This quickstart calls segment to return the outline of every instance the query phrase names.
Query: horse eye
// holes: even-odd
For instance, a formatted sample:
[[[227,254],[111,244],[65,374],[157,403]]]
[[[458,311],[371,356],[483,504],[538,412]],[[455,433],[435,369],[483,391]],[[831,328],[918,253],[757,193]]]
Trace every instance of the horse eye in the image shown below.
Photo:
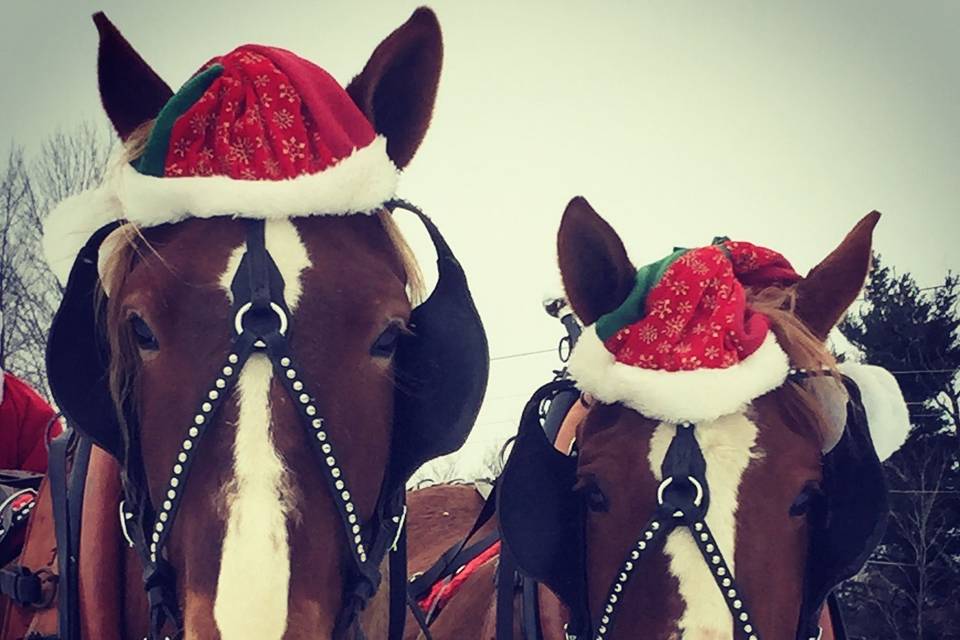
[[[583,497],[588,510],[599,513],[605,513],[609,511],[609,501],[603,492],[594,480],[587,480],[581,482],[574,490]]]
[[[389,324],[377,338],[371,348],[371,354],[375,357],[388,358],[393,355],[397,347],[400,336],[403,331],[403,324],[397,320]]]
[[[159,344],[157,339],[148,325],[140,316],[134,314],[129,317],[129,322],[139,348],[146,350],[159,350]]]
[[[821,510],[825,497],[818,485],[814,483],[808,483],[803,489],[794,501],[789,510],[790,516],[804,516],[817,513]]]

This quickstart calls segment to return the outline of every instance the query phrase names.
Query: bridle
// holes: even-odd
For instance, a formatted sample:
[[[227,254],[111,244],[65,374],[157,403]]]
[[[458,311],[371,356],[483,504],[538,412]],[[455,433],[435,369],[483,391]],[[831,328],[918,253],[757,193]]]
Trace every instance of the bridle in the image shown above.
[[[142,561],[150,609],[149,640],[181,639],[183,622],[177,599],[175,570],[164,555],[196,455],[208,429],[225,400],[231,395],[246,362],[253,356],[262,355],[270,360],[274,373],[291,399],[321,469],[348,542],[350,564],[347,572],[342,605],[335,622],[333,636],[338,638],[353,630],[355,638],[363,638],[358,623],[359,615],[378,590],[382,579],[380,567],[388,552],[399,549],[406,510],[403,486],[383,486],[371,519],[362,523],[321,412],[290,350],[289,336],[294,327],[283,296],[283,279],[265,244],[265,221],[247,220],[246,251],[231,285],[233,300],[230,353],[203,394],[203,399],[186,429],[159,504],[153,505],[145,488],[142,466],[133,472],[125,487],[127,513],[121,512],[121,521]],[[404,615],[405,590],[391,591],[391,639],[399,624],[394,617]],[[391,554],[391,575],[396,570],[405,577],[405,552]],[[163,634],[168,625],[174,628],[173,636]]]
[[[664,542],[669,533],[681,527],[688,529],[736,624],[747,640],[760,640],[761,636],[755,626],[742,593],[729,566],[706,521],[710,503],[710,493],[706,475],[706,462],[695,436],[695,423],[683,422],[678,424],[661,466],[661,481],[657,489],[657,505],[652,516],[642,528],[608,590],[599,618],[592,624],[585,607],[571,609],[571,620],[566,629],[566,640],[607,640],[623,603],[623,592],[645,556]],[[800,619],[796,638],[819,640],[823,630],[816,624]],[[826,373],[820,370],[790,369],[787,380],[796,381]]]

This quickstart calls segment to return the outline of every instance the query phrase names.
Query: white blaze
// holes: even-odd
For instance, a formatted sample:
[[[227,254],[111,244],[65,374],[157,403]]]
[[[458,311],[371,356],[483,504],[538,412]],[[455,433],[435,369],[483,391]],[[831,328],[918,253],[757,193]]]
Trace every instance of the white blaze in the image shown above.
[[[710,502],[706,520],[731,571],[736,576],[735,561],[736,512],[741,478],[751,459],[758,456],[753,450],[757,434],[757,426],[742,414],[733,414],[708,423],[696,424],[695,434],[706,462],[706,476],[710,493]],[[679,621],[680,635],[686,640],[730,640],[734,638],[732,616],[707,564],[686,528],[680,528],[669,534],[663,550],[669,559],[670,572],[678,579],[680,596],[686,605]],[[672,424],[660,423],[651,439],[649,461],[654,476],[661,481],[661,465],[677,427]]]
[[[286,630],[290,573],[290,551],[287,533],[288,512],[295,506],[282,503],[281,496],[286,494],[287,472],[271,435],[270,389],[273,374],[271,363],[264,354],[253,354],[239,375],[235,396],[239,409],[233,449],[233,479],[227,489],[227,521],[213,615],[223,640],[280,640]],[[300,273],[311,265],[307,252],[294,225],[289,220],[271,220],[266,223],[266,244],[284,279],[284,298],[292,315],[296,308],[302,292]],[[230,286],[245,250],[245,244],[235,248],[220,282],[230,298]]]

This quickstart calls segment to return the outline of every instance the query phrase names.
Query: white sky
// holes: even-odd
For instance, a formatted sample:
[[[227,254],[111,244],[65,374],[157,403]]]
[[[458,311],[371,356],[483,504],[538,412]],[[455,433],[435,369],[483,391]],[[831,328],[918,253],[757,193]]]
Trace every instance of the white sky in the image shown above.
[[[565,202],[581,193],[619,230],[637,265],[659,259],[674,246],[698,246],[722,234],[779,249],[804,272],[829,251],[860,216],[875,208],[885,213],[876,234],[876,248],[897,268],[913,272],[921,285],[937,284],[947,269],[960,269],[953,247],[960,235],[960,117],[960,2],[828,2],[454,2],[433,2],[446,37],[444,69],[435,117],[425,143],[404,177],[400,191],[436,219],[465,266],[489,334],[493,357],[555,348],[560,327],[540,310],[544,292],[558,290],[554,237]],[[410,15],[415,2],[205,2],[174,0],[157,3],[34,1],[5,3],[0,20],[0,145],[11,139],[32,148],[54,128],[102,118],[95,82],[96,33],[88,15],[102,8],[174,89],[204,61],[247,41],[283,46],[322,65],[345,84],[360,69],[377,43]],[[513,433],[520,406],[557,363],[553,354],[493,360],[487,402],[465,452],[465,474],[490,446]]]

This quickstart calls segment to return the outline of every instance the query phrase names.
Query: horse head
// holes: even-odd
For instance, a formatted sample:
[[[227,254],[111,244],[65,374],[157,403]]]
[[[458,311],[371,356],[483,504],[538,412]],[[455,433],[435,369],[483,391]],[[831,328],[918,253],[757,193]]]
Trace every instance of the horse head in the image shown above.
[[[397,175],[413,157],[429,126],[441,67],[442,47],[439,26],[432,11],[420,9],[375,49],[361,72],[344,90],[322,69],[283,49],[248,44],[206,63],[174,94],[101,13],[94,18],[100,32],[99,79],[102,103],[123,144],[102,188],[68,202],[52,215],[46,234],[90,238],[78,253],[51,239],[48,245],[74,263],[51,335],[49,351],[51,384],[61,407],[78,429],[116,457],[123,466],[129,523],[144,567],[151,608],[151,636],[181,629],[188,638],[267,639],[343,636],[360,624],[373,638],[387,635],[381,569],[402,525],[404,482],[421,462],[462,445],[478,409],[486,379],[486,341],[460,267],[430,219],[394,198]],[[437,248],[440,278],[437,289],[419,307],[419,271],[391,216],[397,207],[410,208],[425,224]]]
[[[886,490],[856,384],[840,371],[824,341],[863,286],[871,258],[871,235],[880,214],[867,214],[827,258],[802,278],[779,253],[747,243],[718,239],[706,248],[674,251],[668,258],[638,270],[632,264],[617,233],[580,197],[568,204],[558,236],[560,270],[569,301],[585,327],[569,365],[578,387],[592,396],[593,404],[577,431],[573,455],[557,452],[545,441],[534,416],[523,425],[500,485],[500,514],[504,543],[523,571],[549,585],[571,608],[570,636],[600,640],[634,637],[710,639],[815,637],[823,599],[836,584],[856,572],[879,539],[886,516]]]

